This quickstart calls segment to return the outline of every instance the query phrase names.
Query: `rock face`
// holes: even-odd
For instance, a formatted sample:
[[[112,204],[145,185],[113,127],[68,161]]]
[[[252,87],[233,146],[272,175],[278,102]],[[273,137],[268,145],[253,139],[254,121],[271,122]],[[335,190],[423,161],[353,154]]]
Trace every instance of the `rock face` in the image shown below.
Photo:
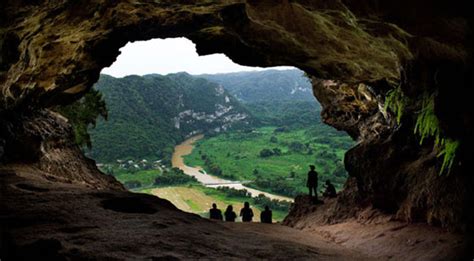
[[[324,108],[323,117],[326,122],[348,133],[360,143],[346,154],[346,166],[351,176],[337,208],[356,210],[369,205],[391,214],[401,220],[427,222],[435,225],[472,230],[473,219],[473,168],[472,164],[473,128],[469,92],[472,87],[473,21],[469,17],[467,1],[365,1],[309,1],[304,0],[258,1],[115,1],[95,0],[81,1],[65,0],[36,2],[7,0],[0,3],[0,84],[0,120],[5,127],[12,123],[16,128],[2,127],[0,145],[5,165],[27,161],[52,171],[64,162],[74,162],[77,168],[91,164],[76,150],[74,160],[62,160],[64,146],[57,147],[39,138],[23,139],[30,129],[29,122],[35,122],[35,133],[43,133],[43,128],[65,138],[69,135],[57,118],[48,115],[43,109],[53,105],[70,102],[84,94],[98,78],[101,68],[110,65],[119,53],[118,49],[129,41],[184,36],[196,43],[199,54],[222,52],[240,64],[261,66],[292,65],[304,70],[314,79],[312,89]],[[460,141],[456,162],[449,175],[439,176],[440,160],[430,138],[422,146],[413,132],[424,95],[434,95],[434,108],[442,135]],[[392,114],[381,109],[387,93],[398,85],[407,98],[401,122],[396,123]],[[85,171],[71,175],[58,173],[70,182],[84,182],[98,188],[105,186],[120,189],[116,182],[106,180],[95,170],[84,180]],[[56,157],[45,159],[40,155],[54,155],[53,151],[43,152],[44,146],[57,148]]]
[[[3,119],[0,129],[1,136],[5,139],[3,146],[4,154],[1,155],[7,166],[14,168],[21,168],[28,166],[33,171],[37,170],[39,176],[48,180],[64,183],[80,184],[86,187],[102,190],[104,189],[125,190],[122,185],[111,176],[105,175],[98,170],[94,161],[85,157],[75,142],[71,127],[65,118],[58,114],[47,110],[39,110],[41,111],[28,113],[7,115]]]

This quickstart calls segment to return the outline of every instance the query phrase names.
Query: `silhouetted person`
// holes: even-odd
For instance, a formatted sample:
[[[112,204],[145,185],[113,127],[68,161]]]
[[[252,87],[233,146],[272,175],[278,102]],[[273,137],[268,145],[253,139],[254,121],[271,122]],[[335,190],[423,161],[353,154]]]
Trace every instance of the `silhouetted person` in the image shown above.
[[[260,219],[262,224],[263,223],[267,223],[271,224],[272,222],[272,212],[267,205],[266,207],[265,205],[265,210],[261,212]]]
[[[323,196],[332,198],[336,197],[336,191],[334,185],[328,180],[327,179],[325,183],[326,185],[324,193],[323,191]]]
[[[222,213],[220,209],[217,209],[217,207],[215,203],[214,204],[213,202],[212,207],[209,211],[210,215],[209,214],[210,218],[210,219],[223,220],[223,218]]]
[[[232,205],[229,205],[224,213],[225,219],[225,221],[231,222],[235,222],[236,217],[236,213],[233,210],[233,209]]]
[[[242,217],[242,221],[245,222],[251,222],[254,215],[252,209],[250,207],[248,202],[245,202],[244,204],[244,208],[242,208],[240,212],[240,216]]]
[[[308,172],[307,185],[307,186],[309,190],[309,196],[312,197],[312,196],[313,191],[315,195],[314,198],[314,202],[317,202],[318,200],[317,190],[318,180],[318,174],[315,170],[315,166],[314,165],[310,165],[310,171]]]

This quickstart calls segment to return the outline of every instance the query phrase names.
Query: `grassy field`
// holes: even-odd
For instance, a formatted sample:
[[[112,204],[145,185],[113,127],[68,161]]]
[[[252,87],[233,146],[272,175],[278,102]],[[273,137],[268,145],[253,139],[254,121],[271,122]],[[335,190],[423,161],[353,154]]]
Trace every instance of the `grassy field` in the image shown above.
[[[206,137],[198,142],[192,153],[185,157],[185,164],[192,166],[203,166],[208,172],[212,173],[209,162],[223,170],[221,175],[230,179],[260,181],[249,185],[265,190],[274,192],[283,191],[290,195],[297,193],[306,193],[306,174],[308,170],[308,165],[312,164],[316,165],[316,169],[320,174],[320,180],[323,181],[327,179],[331,180],[337,189],[341,189],[347,175],[343,167],[343,154],[354,144],[348,136],[326,126],[279,131],[274,127],[263,127],[250,132],[235,132],[225,133],[212,137]],[[279,154],[265,157],[260,157],[262,149],[279,150]],[[295,188],[295,191],[287,191],[282,188],[274,188],[278,186]],[[261,185],[272,183],[266,187]],[[207,157],[208,163],[204,162]],[[319,182],[321,186],[323,182]]]
[[[204,217],[209,217],[209,210],[214,202],[223,212],[224,212],[228,205],[233,205],[235,213],[238,215],[240,210],[243,206],[244,201],[251,201],[245,198],[231,197],[215,189],[205,187],[198,185],[189,185],[187,186],[181,186],[145,189],[138,192],[151,194],[168,200],[181,210],[188,212],[198,214]],[[286,212],[273,210],[273,217],[274,221],[281,221],[287,214]],[[260,213],[261,211],[260,207],[251,205],[254,212],[254,221],[259,222]],[[239,217],[236,221],[240,221]]]
[[[142,185],[143,186],[149,186],[153,185],[154,182],[156,177],[161,173],[159,170],[140,170],[134,173],[128,172],[124,170],[120,170],[115,172],[115,178],[123,184],[128,181],[139,181]]]

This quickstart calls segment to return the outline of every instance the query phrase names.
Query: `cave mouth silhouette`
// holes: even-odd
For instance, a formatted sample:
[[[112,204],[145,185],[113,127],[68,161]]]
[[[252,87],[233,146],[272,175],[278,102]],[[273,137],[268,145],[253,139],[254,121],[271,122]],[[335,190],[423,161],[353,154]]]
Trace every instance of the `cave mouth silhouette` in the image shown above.
[[[52,106],[71,103],[84,95],[98,79],[101,69],[111,65],[127,42],[157,38],[186,37],[196,43],[198,54],[223,53],[239,64],[262,67],[288,65],[302,69],[312,77],[314,94],[323,106],[322,119],[329,124],[346,132],[359,142],[346,153],[345,164],[350,174],[342,199],[334,203],[324,216],[305,212],[308,208],[296,209],[287,225],[298,228],[341,223],[351,219],[369,223],[380,221],[372,215],[382,210],[388,219],[407,223],[372,237],[375,241],[404,248],[378,257],[413,257],[411,250],[427,244],[432,259],[472,259],[472,247],[465,253],[434,247],[444,243],[461,245],[463,240],[438,239],[446,230],[465,231],[468,241],[474,230],[473,189],[474,183],[472,153],[473,139],[472,81],[473,69],[472,20],[468,1],[438,1],[429,5],[426,1],[239,1],[43,1],[6,1],[1,2],[0,95],[0,115],[1,195],[2,219],[0,237],[10,239],[0,242],[1,249],[12,249],[12,259],[34,259],[45,248],[50,248],[45,254],[56,260],[59,253],[70,258],[96,259],[199,259],[208,253],[227,254],[230,248],[237,258],[248,258],[256,253],[278,259],[287,255],[289,242],[261,236],[259,241],[251,245],[232,244],[231,240],[202,236],[209,232],[236,237],[239,243],[250,233],[231,235],[197,216],[177,211],[170,205],[159,208],[155,214],[143,214],[138,212],[153,212],[144,204],[138,209],[103,209],[102,200],[131,196],[118,182],[100,173],[93,162],[87,159],[74,143],[71,129],[66,120],[46,109]],[[413,130],[416,124],[415,116],[420,111],[424,94],[435,95],[436,115],[448,136],[462,141],[459,157],[463,164],[455,164],[450,175],[438,175],[440,162],[430,140],[421,145]],[[379,102],[398,86],[409,100],[399,124],[386,120]],[[387,235],[418,226],[415,222],[441,227],[429,227],[423,231],[421,241],[402,241],[392,245]],[[294,248],[292,259],[317,259],[314,253],[323,253],[318,249],[310,249],[302,257],[297,250],[308,250],[307,246]],[[254,251],[261,242],[268,246],[267,252]],[[167,203],[154,197],[148,200],[155,206]],[[189,249],[197,242],[204,250]],[[340,256],[331,251],[324,256]],[[149,243],[161,239],[159,246]],[[427,237],[426,230],[435,232]]]
[[[296,67],[285,66],[265,68],[242,66],[232,62],[228,57],[223,54],[216,54],[203,56],[199,56],[196,51],[193,42],[186,38],[172,38],[160,39],[162,38],[145,41],[130,42],[120,49],[121,54],[117,58],[115,62],[109,67],[102,69],[101,74],[110,75],[117,78],[121,78],[136,75],[144,76],[149,75],[167,75],[182,72],[191,73],[193,77],[200,77],[204,74],[217,74],[239,72],[255,72],[267,70],[296,70]],[[313,164],[313,160],[309,162],[301,162],[298,174],[306,178],[307,165]],[[107,173],[106,168],[113,165],[109,162],[97,161],[99,167],[103,172]],[[139,191],[141,186],[137,187],[130,182],[124,185],[132,191]],[[323,176],[334,176],[333,172],[330,174],[320,169],[320,174],[327,173]],[[316,99],[311,91],[304,93],[313,99]],[[309,77],[307,83],[310,90],[312,89]],[[321,177],[319,184],[323,184],[326,179]],[[108,120],[113,120],[114,115],[109,114]],[[86,152],[87,157],[95,158],[94,156]],[[304,144],[309,140],[298,140]],[[299,70],[303,79],[304,72]],[[96,138],[92,135],[93,141],[101,138]],[[276,128],[285,126],[274,125]],[[222,151],[223,155],[229,151]],[[345,182],[347,175],[346,175],[343,182]],[[312,128],[318,128],[316,125]],[[91,147],[94,148],[94,142]],[[121,158],[116,160],[125,160]],[[129,184],[134,186],[128,187]],[[107,125],[106,121],[103,125]],[[314,155],[314,159],[318,158]],[[344,161],[342,157],[341,162]]]

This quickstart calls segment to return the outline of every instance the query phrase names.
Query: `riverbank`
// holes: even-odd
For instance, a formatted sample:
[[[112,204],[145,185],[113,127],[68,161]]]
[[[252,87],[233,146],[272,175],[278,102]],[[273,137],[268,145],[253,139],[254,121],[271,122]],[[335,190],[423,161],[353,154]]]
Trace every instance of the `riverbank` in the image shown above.
[[[207,187],[213,188],[222,187],[227,187],[236,189],[240,190],[245,189],[252,194],[252,197],[257,197],[260,193],[271,199],[281,200],[293,202],[292,198],[274,194],[252,188],[246,186],[242,184],[242,181],[227,180],[222,178],[207,174],[202,167],[198,166],[190,166],[186,165],[184,161],[184,157],[192,153],[194,146],[196,142],[205,136],[201,134],[189,138],[180,144],[176,146],[172,158],[172,166],[180,169],[187,175],[195,177],[200,183]]]

